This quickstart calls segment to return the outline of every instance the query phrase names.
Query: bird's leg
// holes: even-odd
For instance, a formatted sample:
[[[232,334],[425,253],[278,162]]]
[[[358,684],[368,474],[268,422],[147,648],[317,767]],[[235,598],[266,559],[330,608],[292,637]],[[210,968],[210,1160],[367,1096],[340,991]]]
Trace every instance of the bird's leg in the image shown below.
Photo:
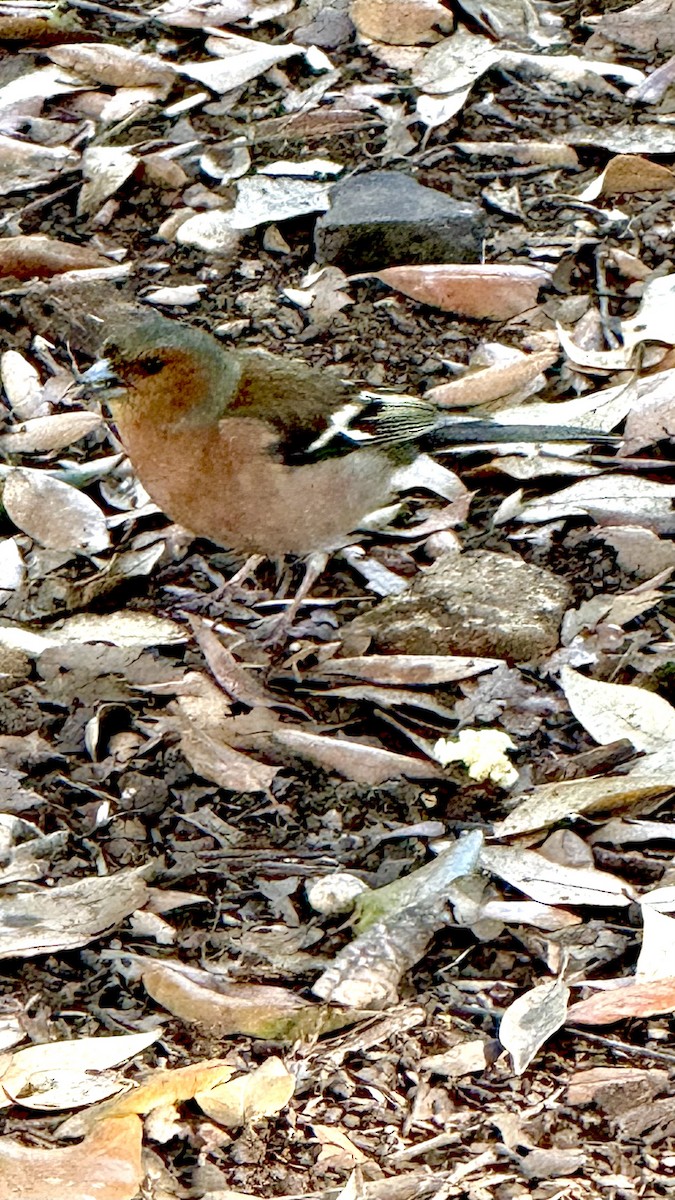
[[[298,612],[314,585],[325,569],[330,555],[323,551],[315,551],[304,560],[305,574],[292,600],[283,613],[278,616],[263,619],[257,627],[257,631],[262,634],[261,640],[264,645],[273,646],[284,641],[291,631]]]
[[[253,577],[258,567],[264,560],[264,556],[256,554],[249,556],[241,567],[223,586],[227,588],[237,587],[246,580]]]

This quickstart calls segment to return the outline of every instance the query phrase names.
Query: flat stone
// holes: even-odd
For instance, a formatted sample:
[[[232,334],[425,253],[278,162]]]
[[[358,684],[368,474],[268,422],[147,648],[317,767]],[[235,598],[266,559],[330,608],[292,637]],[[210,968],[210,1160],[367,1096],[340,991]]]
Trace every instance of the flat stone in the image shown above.
[[[316,14],[313,20],[306,25],[296,29],[292,39],[299,45],[315,45],[325,50],[333,50],[346,45],[353,39],[355,29],[344,6],[332,4],[321,8]]]
[[[317,219],[315,231],[315,248],[317,261],[334,263],[347,271],[375,270],[397,264],[463,263],[480,261],[482,240],[485,232],[485,216],[482,209],[471,203],[458,201],[443,192],[423,186],[414,179],[397,171],[374,171],[349,178],[334,186],[330,194],[331,208]]]
[[[564,580],[515,556],[480,551],[445,554],[432,566],[419,574],[407,592],[386,599],[366,615],[357,618],[343,630],[345,654],[349,654],[368,637],[378,651],[387,653],[444,654],[495,656],[519,663],[533,661],[557,649],[562,618],[572,599],[571,588]]]

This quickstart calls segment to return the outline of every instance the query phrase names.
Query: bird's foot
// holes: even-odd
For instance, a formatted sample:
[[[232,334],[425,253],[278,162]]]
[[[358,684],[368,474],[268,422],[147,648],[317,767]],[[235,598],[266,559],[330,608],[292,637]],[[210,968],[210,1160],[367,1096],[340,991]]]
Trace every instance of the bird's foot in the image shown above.
[[[298,635],[293,627],[300,608],[305,603],[314,584],[323,572],[330,556],[324,552],[314,552],[305,561],[305,574],[293,598],[281,614],[262,618],[251,633],[257,643],[267,648],[276,648],[282,646],[290,637]],[[284,591],[284,580],[279,591]]]

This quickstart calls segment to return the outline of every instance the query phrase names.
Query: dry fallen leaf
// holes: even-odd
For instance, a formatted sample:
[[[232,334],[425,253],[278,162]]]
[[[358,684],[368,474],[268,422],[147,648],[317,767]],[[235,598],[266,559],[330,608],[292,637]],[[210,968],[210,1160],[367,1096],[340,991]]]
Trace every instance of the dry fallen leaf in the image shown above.
[[[643,1018],[675,1012],[675,977],[643,983],[632,983],[607,991],[599,992],[586,1000],[579,1001],[569,1007],[566,1022],[587,1025],[604,1025],[631,1018],[639,1017]]]
[[[148,994],[171,1013],[187,1023],[196,1025],[221,1037],[243,1034],[268,1040],[291,1042],[309,1039],[351,1022],[350,1014],[312,1003],[284,988],[226,981],[212,973],[171,961],[161,962],[149,960],[138,960],[142,979]]]
[[[195,1099],[206,1115],[227,1129],[235,1129],[246,1126],[263,1117],[274,1116],[284,1109],[294,1094],[296,1083],[295,1078],[279,1058],[269,1057],[249,1073],[240,1075],[205,1091],[196,1092]]]
[[[506,320],[536,306],[539,290],[551,282],[550,274],[541,268],[492,264],[446,264],[442,265],[389,267],[371,275],[412,299],[449,312],[454,312],[468,317],[493,320]]]
[[[138,87],[151,84],[163,85],[166,94],[176,78],[174,66],[157,56],[136,52],[124,46],[108,42],[103,43],[85,42],[51,47],[46,52],[48,57],[58,65],[72,71],[77,75],[108,85],[118,87]]]
[[[94,501],[83,493],[43,471],[15,467],[6,479],[3,494],[3,502],[10,518],[18,528],[48,548],[65,550],[80,554],[95,555],[109,548],[110,540],[105,517]]]
[[[499,1027],[499,1040],[511,1056],[514,1072],[518,1075],[522,1074],[548,1039],[565,1024],[567,1008],[570,991],[562,977],[536,986],[519,997],[506,1010]]]
[[[641,687],[613,684],[591,679],[566,666],[561,669],[561,684],[575,717],[600,745],[627,737],[638,750],[656,751],[675,740],[675,709],[662,697]]]
[[[94,1126],[81,1143],[73,1147],[45,1149],[22,1145],[13,1138],[0,1138],[0,1200],[42,1200],[66,1196],[71,1200],[119,1200],[133,1200],[138,1194],[144,1175],[141,1159],[142,1139],[142,1123],[136,1115],[104,1120]]]
[[[12,276],[23,281],[34,277],[47,278],[75,269],[84,269],[110,266],[110,261],[97,251],[87,246],[60,240],[40,234],[22,235],[0,239],[0,276]]]
[[[597,199],[601,195],[629,194],[650,191],[668,191],[675,185],[675,175],[668,167],[651,161],[639,155],[627,155],[618,155],[611,159],[600,176],[585,188],[578,198],[587,202]]]
[[[124,1080],[110,1073],[111,1068],[142,1052],[161,1036],[161,1031],[156,1029],[148,1033],[77,1038],[26,1047],[14,1053],[3,1072],[0,1084],[0,1107],[16,1104],[33,1109],[54,1111],[93,1103],[109,1096],[125,1087]]]

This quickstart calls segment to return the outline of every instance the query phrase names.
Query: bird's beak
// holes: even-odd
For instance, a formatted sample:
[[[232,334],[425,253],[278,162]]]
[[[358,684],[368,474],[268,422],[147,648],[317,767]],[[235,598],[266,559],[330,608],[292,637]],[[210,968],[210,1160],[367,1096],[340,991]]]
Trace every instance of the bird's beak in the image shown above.
[[[119,377],[115,372],[109,359],[103,358],[93,363],[79,378],[79,383],[93,393],[98,395],[104,404],[108,405],[125,396],[127,392]]]
[[[118,377],[116,376],[109,359],[104,358],[96,361],[78,378],[80,382],[92,388],[105,388],[119,383]]]

